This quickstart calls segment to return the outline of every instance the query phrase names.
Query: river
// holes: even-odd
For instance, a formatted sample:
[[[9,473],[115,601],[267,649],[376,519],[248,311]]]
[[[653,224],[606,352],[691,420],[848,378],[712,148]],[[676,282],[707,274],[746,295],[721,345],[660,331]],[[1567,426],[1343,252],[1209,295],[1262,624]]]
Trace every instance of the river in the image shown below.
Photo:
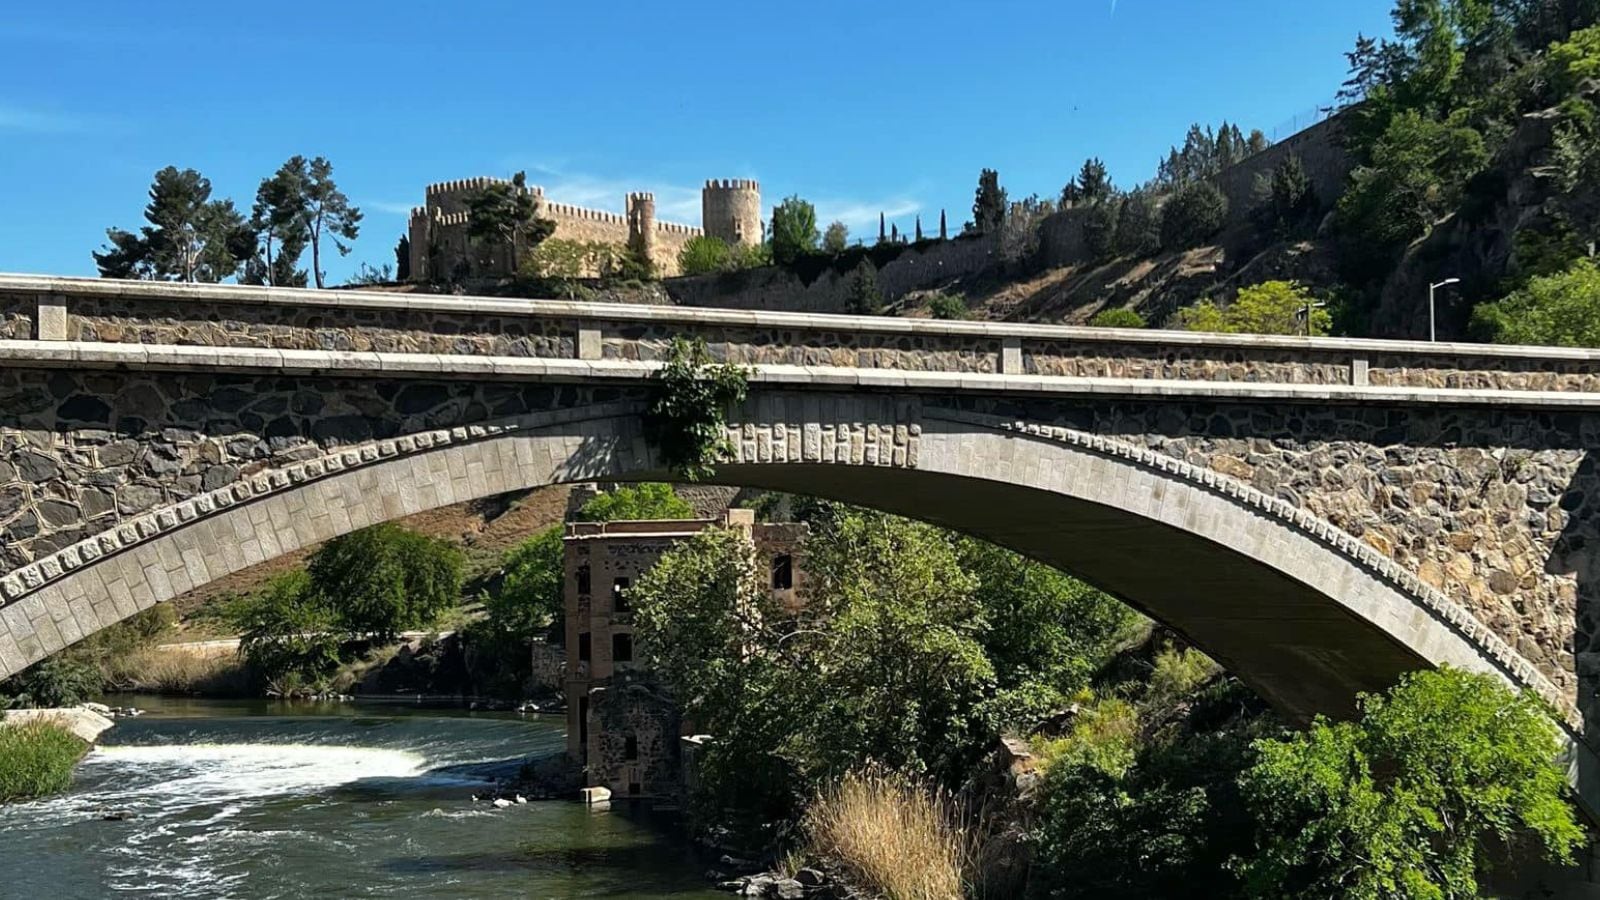
[[[577,898],[710,900],[718,897],[701,876],[705,868],[682,842],[622,812],[597,812],[569,802],[532,802],[500,810],[470,799],[498,763],[562,747],[564,726],[552,719],[398,708],[123,697],[110,700],[150,710],[144,717],[121,720],[79,766],[69,792],[47,800],[0,806],[0,897],[61,899],[109,897],[282,898],[341,897]],[[128,813],[126,820],[106,820],[107,813]]]

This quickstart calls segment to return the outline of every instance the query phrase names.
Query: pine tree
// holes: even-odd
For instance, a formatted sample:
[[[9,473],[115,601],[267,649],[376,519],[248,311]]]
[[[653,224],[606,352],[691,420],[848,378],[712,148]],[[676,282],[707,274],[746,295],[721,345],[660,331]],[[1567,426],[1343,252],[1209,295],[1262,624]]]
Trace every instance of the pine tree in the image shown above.
[[[917,214],[915,221],[915,241],[920,243],[923,239],[922,227],[920,221],[920,214]]]
[[[1006,192],[1000,185],[997,171],[985,168],[981,172],[973,206],[974,228],[979,233],[989,233],[998,229],[1003,223],[1008,205]]]
[[[325,275],[321,267],[322,238],[328,237],[341,256],[349,254],[351,247],[347,242],[357,239],[362,215],[359,209],[351,205],[345,194],[339,190],[332,177],[332,164],[323,157],[317,157],[310,162],[306,187],[308,238],[312,251],[312,271],[317,288],[323,288]]]
[[[1078,198],[1088,203],[1099,203],[1110,198],[1115,192],[1105,164],[1098,158],[1091,158],[1085,161],[1076,180]]]
[[[103,277],[152,279],[215,283],[235,275],[243,262],[253,256],[257,238],[231,200],[211,200],[211,182],[196,171],[169,166],[156,173],[149,193],[150,201],[143,212],[148,223],[137,234],[119,229],[107,229],[109,246],[93,255]]]
[[[306,286],[308,273],[297,268],[299,258],[305,247],[308,229],[309,201],[307,193],[309,173],[306,158],[296,155],[287,160],[272,177],[262,180],[258,188],[250,222],[258,237],[261,254],[247,263],[245,281],[252,283],[280,286]]]
[[[941,209],[939,230],[940,240],[948,240],[948,234],[946,220],[946,213],[944,209]]]
[[[881,244],[885,242],[887,238],[886,229],[886,224],[885,214],[880,210],[880,223],[878,239],[878,243]]]
[[[883,298],[876,279],[877,269],[869,257],[863,257],[853,272],[846,301],[848,312],[858,315],[877,315],[883,306]]]
[[[400,237],[395,248],[396,266],[396,280],[402,282],[410,281],[411,276],[410,253],[410,240],[408,235],[403,233]]]
[[[467,199],[468,213],[467,233],[470,238],[478,240],[491,240],[508,251],[507,270],[514,270],[520,252],[537,245],[554,233],[554,221],[536,218],[537,209],[532,193],[527,189],[525,172],[517,172],[509,183],[493,182]]]

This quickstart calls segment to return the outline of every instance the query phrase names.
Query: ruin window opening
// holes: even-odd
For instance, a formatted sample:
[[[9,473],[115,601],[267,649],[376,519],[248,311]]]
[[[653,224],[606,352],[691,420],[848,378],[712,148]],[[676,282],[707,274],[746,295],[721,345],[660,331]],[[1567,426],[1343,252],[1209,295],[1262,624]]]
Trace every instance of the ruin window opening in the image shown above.
[[[581,662],[591,662],[592,650],[591,633],[584,632],[578,635],[578,660]]]
[[[624,758],[629,761],[638,759],[638,741],[636,736],[630,734],[625,738]]]
[[[781,554],[774,557],[771,564],[771,585],[774,590],[787,590],[793,588],[793,565],[792,556],[788,554]]]
[[[578,594],[587,594],[591,593],[591,572],[589,564],[583,564],[576,570],[576,582]]]
[[[633,643],[631,634],[614,634],[612,639],[613,663],[627,663],[632,661],[633,655]]]

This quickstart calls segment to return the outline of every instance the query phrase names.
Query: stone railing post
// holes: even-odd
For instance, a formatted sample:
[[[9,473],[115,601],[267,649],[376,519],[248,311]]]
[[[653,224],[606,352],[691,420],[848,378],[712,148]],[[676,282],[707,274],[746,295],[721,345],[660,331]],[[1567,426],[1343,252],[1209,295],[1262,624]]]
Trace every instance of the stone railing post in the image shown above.
[[[1364,356],[1357,356],[1352,358],[1350,381],[1351,386],[1366,386],[1370,385],[1369,374],[1369,360]]]
[[[999,372],[1006,375],[1018,375],[1023,374],[1023,362],[1020,337],[1011,336],[1002,338]]]
[[[35,339],[42,341],[64,341],[68,339],[66,296],[58,294],[41,294],[38,298],[35,319]]]
[[[590,325],[580,325],[578,329],[576,350],[578,360],[600,360],[603,356],[601,331],[598,326]]]

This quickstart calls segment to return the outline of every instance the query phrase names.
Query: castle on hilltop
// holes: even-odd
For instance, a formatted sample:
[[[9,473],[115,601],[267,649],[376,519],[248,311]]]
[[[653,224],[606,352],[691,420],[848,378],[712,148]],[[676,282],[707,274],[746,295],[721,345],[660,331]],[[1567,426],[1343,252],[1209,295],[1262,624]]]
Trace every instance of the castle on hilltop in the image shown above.
[[[658,275],[678,275],[678,253],[691,237],[707,234],[735,245],[754,245],[762,240],[762,220],[759,184],[753,180],[707,180],[702,190],[702,227],[656,221],[653,193],[627,193],[623,215],[550,201],[539,186],[523,188],[534,197],[536,217],[556,222],[553,238],[624,247],[651,261]],[[474,194],[493,184],[512,184],[506,179],[480,177],[427,185],[424,205],[412,209],[409,222],[410,274],[412,281],[423,282],[512,275],[522,261],[472,244],[468,237],[469,202]]]

